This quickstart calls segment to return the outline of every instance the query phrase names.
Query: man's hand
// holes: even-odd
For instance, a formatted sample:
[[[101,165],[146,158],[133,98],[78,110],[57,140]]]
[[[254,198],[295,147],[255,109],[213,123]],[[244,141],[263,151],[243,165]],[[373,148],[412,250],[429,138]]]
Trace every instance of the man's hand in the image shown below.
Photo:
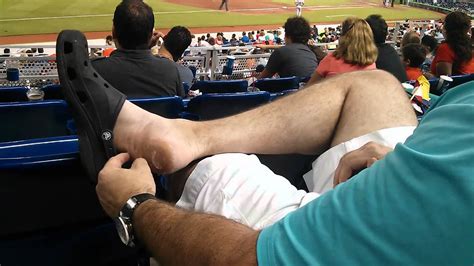
[[[149,48],[151,48],[157,45],[159,38],[163,38],[165,35],[161,32],[154,30],[150,41]]]
[[[156,187],[152,174],[147,162],[141,158],[136,159],[133,163],[131,169],[125,169],[121,166],[130,159],[130,155],[127,152],[111,157],[99,174],[98,179],[98,183],[96,187],[96,191],[100,202],[107,214],[111,217],[116,217],[121,209],[129,198],[135,195],[143,193],[149,193],[155,195]]]
[[[393,150],[390,148],[374,142],[368,142],[360,148],[345,154],[341,159],[337,168],[335,174],[333,182],[334,183],[334,187],[341,183],[345,182],[355,174],[364,169],[369,167],[378,160],[382,159],[388,153]]]

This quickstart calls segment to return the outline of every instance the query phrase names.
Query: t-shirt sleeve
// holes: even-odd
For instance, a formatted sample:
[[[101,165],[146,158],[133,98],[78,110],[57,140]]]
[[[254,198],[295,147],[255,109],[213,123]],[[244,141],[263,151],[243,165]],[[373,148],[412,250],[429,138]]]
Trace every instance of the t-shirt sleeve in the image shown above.
[[[316,74],[317,72],[320,76],[325,77],[327,76],[330,70],[330,66],[332,61],[333,55],[331,54],[329,54],[323,58],[316,69]]]
[[[348,181],[303,207],[291,213],[275,224],[261,231],[256,245],[259,265],[462,265],[471,265],[474,260],[474,232],[473,228],[474,214],[474,165],[472,161],[474,157],[474,126],[471,121],[474,116],[474,95],[470,89],[470,103],[457,101],[454,94],[438,99],[437,107],[427,113],[413,135],[403,144],[397,145],[394,151],[381,160]]]
[[[277,49],[271,54],[271,55],[266,66],[265,67],[269,72],[273,73],[277,73],[280,71],[284,61],[282,57],[283,57],[282,53],[280,49],[282,49],[284,48],[281,48]]]
[[[447,44],[442,44],[444,45],[440,45],[436,52],[435,60],[437,63],[442,62],[444,62],[453,63],[455,58],[454,59],[455,56],[453,52]]]

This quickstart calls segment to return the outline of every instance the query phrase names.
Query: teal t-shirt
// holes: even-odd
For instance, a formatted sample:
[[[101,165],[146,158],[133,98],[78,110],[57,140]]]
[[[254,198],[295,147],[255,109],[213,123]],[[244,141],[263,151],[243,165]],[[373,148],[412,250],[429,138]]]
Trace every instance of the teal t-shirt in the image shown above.
[[[257,245],[258,261],[260,265],[474,265],[474,81],[451,90],[439,99],[422,120],[412,136],[403,144],[397,145],[394,151],[368,169],[364,170],[350,180],[289,215],[272,226],[265,229],[260,233]]]

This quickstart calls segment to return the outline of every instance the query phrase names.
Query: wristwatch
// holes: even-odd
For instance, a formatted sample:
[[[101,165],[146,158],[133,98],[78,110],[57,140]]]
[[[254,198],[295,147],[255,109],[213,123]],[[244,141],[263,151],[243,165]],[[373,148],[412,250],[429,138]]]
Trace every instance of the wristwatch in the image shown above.
[[[120,212],[118,217],[114,218],[115,225],[119,236],[122,242],[126,245],[130,247],[136,247],[136,239],[135,239],[132,220],[134,211],[139,205],[148,200],[157,198],[153,195],[148,193],[142,193],[144,194],[139,194],[131,197],[122,208]]]

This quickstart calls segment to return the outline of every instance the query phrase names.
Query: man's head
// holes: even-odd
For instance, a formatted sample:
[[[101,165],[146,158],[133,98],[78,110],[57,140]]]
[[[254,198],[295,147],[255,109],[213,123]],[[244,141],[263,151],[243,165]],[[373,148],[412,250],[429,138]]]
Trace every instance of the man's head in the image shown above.
[[[421,44],[426,48],[428,52],[432,52],[437,49],[438,44],[437,40],[432,36],[428,35],[424,35],[422,39],[421,40]]]
[[[374,40],[376,44],[380,44],[385,43],[388,32],[388,26],[386,22],[382,17],[383,16],[379,15],[373,14],[375,15],[371,15],[366,18],[366,21],[369,25],[372,31],[374,36]]]
[[[300,43],[307,44],[308,41],[310,37],[311,31],[310,25],[309,24],[307,20],[302,17],[290,17],[292,18],[288,18],[288,19],[284,25],[285,33],[285,37],[289,39],[293,43]]]
[[[174,26],[164,38],[164,42],[163,44],[165,48],[169,51],[172,56],[174,61],[177,61],[181,57],[184,52],[190,45],[192,39],[190,31],[186,28],[181,26]]]
[[[411,67],[420,67],[421,65],[425,61],[427,52],[425,48],[420,44],[416,43],[411,43],[406,45],[402,48],[403,62],[404,60],[405,64]]]
[[[138,50],[139,49],[148,49],[152,35],[154,26],[154,16],[153,11],[150,6],[149,6],[141,0],[124,0],[116,7],[113,20],[113,34],[114,38],[120,47],[124,49]]]

